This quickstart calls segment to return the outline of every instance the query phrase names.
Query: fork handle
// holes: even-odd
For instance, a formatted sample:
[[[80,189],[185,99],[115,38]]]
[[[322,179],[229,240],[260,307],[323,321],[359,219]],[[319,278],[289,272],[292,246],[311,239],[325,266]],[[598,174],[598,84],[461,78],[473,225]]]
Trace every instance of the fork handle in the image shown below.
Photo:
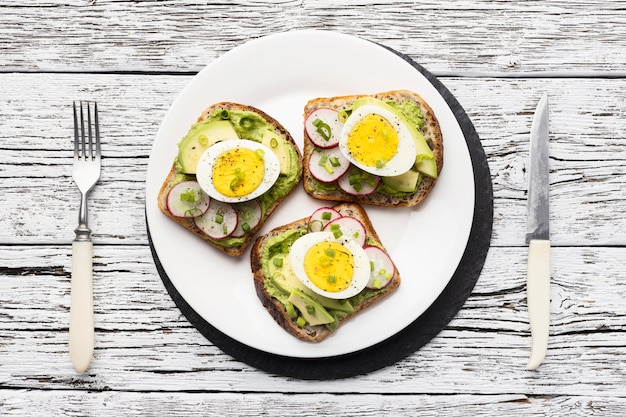
[[[92,359],[94,347],[94,324],[93,303],[92,264],[93,246],[92,241],[73,241],[72,246],[72,265],[69,340],[69,350],[71,359],[76,371],[83,372],[87,369]]]

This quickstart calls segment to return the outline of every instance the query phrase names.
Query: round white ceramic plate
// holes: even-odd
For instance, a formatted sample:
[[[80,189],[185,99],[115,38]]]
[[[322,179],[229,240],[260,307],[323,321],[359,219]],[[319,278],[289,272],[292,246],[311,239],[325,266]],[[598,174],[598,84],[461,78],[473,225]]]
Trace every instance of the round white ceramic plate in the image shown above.
[[[149,159],[146,190],[146,215],[153,246],[165,272],[174,287],[195,312],[222,333],[250,347],[270,353],[297,358],[322,358],[350,353],[369,347],[394,335],[419,317],[437,298],[451,278],[464,252],[471,228],[474,206],[474,179],[469,152],[461,129],[446,101],[424,76],[405,60],[380,45],[355,37],[326,31],[294,31],[259,38],[229,51],[198,73],[176,99],[162,122]],[[230,101],[254,106],[270,114],[288,129],[301,148],[303,143],[303,107],[309,99],[328,96],[375,93],[396,89],[408,89],[419,93],[432,107],[441,125],[444,141],[444,168],[434,188],[421,204],[413,208],[387,208],[365,207],[380,237],[400,271],[402,283],[396,292],[342,325],[333,335],[320,343],[303,342],[290,335],[277,325],[256,297],[249,261],[250,248],[239,258],[228,257],[178,225],[160,212],[157,205],[157,195],[177,153],[177,144],[205,108],[219,101]],[[310,215],[317,207],[329,204],[309,198],[300,185],[272,215],[260,233],[264,233],[275,227]]]

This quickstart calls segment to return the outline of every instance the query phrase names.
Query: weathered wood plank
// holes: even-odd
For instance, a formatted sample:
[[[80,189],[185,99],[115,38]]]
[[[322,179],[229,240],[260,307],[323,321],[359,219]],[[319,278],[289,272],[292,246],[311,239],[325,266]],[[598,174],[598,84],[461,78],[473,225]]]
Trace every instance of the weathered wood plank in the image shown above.
[[[145,243],[144,206],[144,186],[148,157],[161,120],[176,95],[191,80],[190,76],[69,75],[41,74],[37,75],[1,74],[0,81],[7,93],[0,98],[0,153],[0,194],[5,208],[0,213],[0,243],[51,243],[72,240],[77,216],[78,193],[71,179],[72,147],[71,98],[94,98],[100,101],[104,159],[101,180],[92,194],[90,202],[90,221],[98,243]],[[444,78],[443,82],[452,90],[473,120],[488,158],[494,189],[494,245],[523,245],[525,232],[528,137],[532,114],[541,92],[548,91],[551,102],[551,182],[552,240],[555,245],[626,245],[626,144],[624,140],[623,117],[626,112],[626,80],[552,79],[531,79],[527,80]]]
[[[1,65],[5,70],[56,71],[196,71],[225,52],[251,39],[277,32],[299,29],[326,29],[354,35],[395,48],[416,58],[433,70],[450,72],[479,71],[499,71],[510,73],[521,71],[563,71],[564,63],[569,71],[624,71],[624,47],[626,39],[625,1],[588,1],[496,2],[481,0],[450,3],[444,0],[419,2],[407,1],[382,2],[366,1],[335,2],[330,0],[256,1],[236,2],[88,1],[76,0],[62,3],[46,1],[24,2],[12,0],[3,2],[0,15],[3,42],[0,48]]]
[[[482,396],[462,395],[432,397],[416,395],[335,395],[322,393],[312,396],[248,393],[244,396],[230,393],[164,394],[133,392],[103,392],[97,393],[33,391],[23,390],[11,395],[0,390],[0,403],[5,416],[48,416],[98,414],[104,409],[112,415],[121,416],[133,415],[152,416],[232,416],[255,415],[290,416],[295,414],[305,416],[379,416],[383,415],[404,416],[474,416],[514,415],[568,417],[574,415],[621,417],[626,413],[626,401],[622,398],[609,398],[566,396],[550,398],[528,398],[517,395],[486,395]]]
[[[0,362],[1,383],[4,387],[25,388],[143,391],[231,390],[245,392],[380,392],[381,381],[385,381],[385,393],[422,394],[500,394],[610,396],[626,396],[626,369],[616,359],[626,354],[626,337],[624,333],[626,285],[622,278],[626,265],[626,248],[555,248],[553,252],[552,315],[550,346],[545,362],[537,373],[524,370],[530,345],[525,297],[525,248],[492,248],[474,292],[458,315],[443,332],[424,348],[397,364],[374,373],[346,381],[324,382],[296,381],[259,372],[227,356],[200,335],[182,316],[164,289],[145,246],[95,247],[94,291],[96,328],[96,352],[90,372],[78,376],[71,367],[67,351],[67,325],[69,318],[69,281],[70,253],[68,246],[24,247],[0,247],[0,259],[4,259],[0,284],[0,347],[10,361]]]

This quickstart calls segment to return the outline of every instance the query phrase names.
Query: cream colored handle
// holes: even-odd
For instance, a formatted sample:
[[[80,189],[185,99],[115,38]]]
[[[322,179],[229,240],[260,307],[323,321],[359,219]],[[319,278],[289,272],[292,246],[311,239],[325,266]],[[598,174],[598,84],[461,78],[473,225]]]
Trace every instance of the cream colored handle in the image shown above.
[[[91,241],[74,241],[72,245],[72,266],[69,344],[70,357],[76,371],[83,372],[87,369],[92,359],[94,347],[94,327],[92,274],[93,258],[93,245]]]
[[[550,240],[531,240],[529,244],[527,280],[527,301],[531,335],[532,339],[531,352],[527,367],[528,370],[535,370],[542,362],[546,354],[548,342],[550,317]]]

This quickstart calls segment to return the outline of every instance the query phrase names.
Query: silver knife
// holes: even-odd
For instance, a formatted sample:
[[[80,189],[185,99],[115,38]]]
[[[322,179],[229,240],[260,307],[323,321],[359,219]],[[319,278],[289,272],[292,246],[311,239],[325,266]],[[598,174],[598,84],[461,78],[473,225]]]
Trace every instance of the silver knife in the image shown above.
[[[526,242],[529,246],[528,257],[527,286],[527,301],[531,335],[532,339],[531,352],[527,366],[527,370],[534,370],[542,363],[547,351],[550,317],[550,251],[549,228],[549,126],[548,97],[545,93],[537,107],[533,120],[530,137],[530,161],[528,194]]]

